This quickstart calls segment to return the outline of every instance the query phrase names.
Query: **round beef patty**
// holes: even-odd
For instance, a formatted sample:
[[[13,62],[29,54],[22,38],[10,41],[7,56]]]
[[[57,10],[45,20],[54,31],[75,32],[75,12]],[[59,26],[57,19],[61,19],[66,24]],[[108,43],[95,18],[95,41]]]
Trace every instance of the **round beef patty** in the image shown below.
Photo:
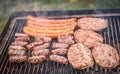
[[[86,18],[82,18],[78,20],[78,26],[83,29],[89,29],[90,30],[99,31],[107,27],[108,23],[107,24],[107,20],[100,18],[96,18],[88,17],[84,17]]]
[[[80,29],[76,31],[75,31],[74,35],[76,42],[78,42],[82,43],[87,46],[90,47],[95,47],[93,46],[97,43],[99,43],[103,42],[103,37],[97,33],[93,31],[89,30]]]
[[[118,53],[115,48],[114,48],[111,46],[107,44],[101,44],[100,43],[96,44],[96,45],[92,51],[93,56],[95,60],[98,65],[104,68],[112,68],[116,67],[119,63],[119,57]]]
[[[94,63],[91,52],[88,47],[85,46],[81,43],[77,43],[72,45],[71,46],[68,51],[68,59],[71,64],[72,64],[73,68],[78,69],[83,69],[93,66]]]

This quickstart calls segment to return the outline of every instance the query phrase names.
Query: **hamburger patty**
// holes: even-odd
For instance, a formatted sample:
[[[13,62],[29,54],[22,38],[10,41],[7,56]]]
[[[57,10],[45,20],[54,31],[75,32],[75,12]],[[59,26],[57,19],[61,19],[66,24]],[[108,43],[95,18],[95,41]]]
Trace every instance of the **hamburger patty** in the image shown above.
[[[101,30],[105,28],[106,28],[108,23],[107,24],[107,20],[99,18],[85,17],[87,18],[82,18],[78,20],[78,26],[83,29],[87,29],[97,31]]]
[[[100,43],[96,44],[96,45],[92,51],[93,56],[95,60],[98,65],[104,68],[112,68],[116,67],[119,63],[119,57],[118,53],[115,48],[114,48],[111,46],[107,44],[101,44]]]
[[[83,69],[93,66],[94,63],[91,52],[88,47],[85,46],[81,43],[77,43],[72,45],[71,46],[68,51],[68,59],[71,64],[72,64],[73,68],[78,69]]]
[[[99,43],[103,42],[103,37],[95,32],[90,30],[78,29],[80,30],[75,31],[74,35],[75,37],[76,42],[78,42],[82,43],[87,46],[90,47],[95,47],[93,46],[97,43]]]

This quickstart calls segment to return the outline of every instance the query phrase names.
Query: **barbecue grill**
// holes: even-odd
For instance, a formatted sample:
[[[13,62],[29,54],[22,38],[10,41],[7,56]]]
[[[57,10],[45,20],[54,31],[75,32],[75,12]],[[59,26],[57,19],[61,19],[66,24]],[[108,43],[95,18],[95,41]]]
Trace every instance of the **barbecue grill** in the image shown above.
[[[12,41],[13,41],[14,35],[17,32],[22,32],[22,29],[25,24],[26,24],[27,20],[26,16],[31,15],[37,17],[54,18],[61,18],[59,19],[65,18],[69,18],[74,17],[78,19],[82,17],[89,17],[87,16],[98,17],[103,18],[108,20],[108,28],[102,31],[97,32],[102,35],[104,39],[104,43],[110,44],[112,46],[116,48],[120,56],[120,9],[105,9],[101,10],[99,9],[97,10],[82,10],[64,11],[40,11],[16,12],[11,15],[0,37],[0,74],[120,74],[120,65],[113,69],[104,69],[95,64],[93,67],[85,69],[86,70],[81,70],[73,69],[71,65],[70,64],[66,65],[62,65],[54,62],[49,61],[49,59],[46,59],[48,60],[42,63],[35,64],[31,64],[27,62],[27,61],[23,63],[10,63],[8,59],[9,57],[7,54],[8,48]],[[26,53],[27,56],[31,56],[29,50],[27,50]],[[35,39],[31,37],[31,41],[29,42],[33,42],[34,40]],[[53,43],[55,40],[54,38]],[[51,51],[51,46],[50,49]],[[77,29],[76,27],[75,29]],[[66,55],[65,57],[67,57]]]

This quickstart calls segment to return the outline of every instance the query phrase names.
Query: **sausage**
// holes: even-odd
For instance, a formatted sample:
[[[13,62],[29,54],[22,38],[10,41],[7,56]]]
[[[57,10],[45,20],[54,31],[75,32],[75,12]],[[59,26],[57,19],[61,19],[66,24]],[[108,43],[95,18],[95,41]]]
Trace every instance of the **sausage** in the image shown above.
[[[30,51],[33,47],[43,44],[43,41],[38,41],[40,42],[35,42],[31,43],[28,45],[27,46],[27,47]]]
[[[56,62],[62,64],[68,64],[68,61],[65,57],[57,55],[50,55],[49,57],[51,61]]]
[[[32,56],[36,56],[45,55],[47,56],[49,53],[49,49],[38,49],[40,50],[36,50],[32,51]]]
[[[39,45],[32,48],[31,50],[36,50],[43,49],[47,49],[50,45],[50,43],[45,43],[40,45]]]
[[[58,42],[63,43],[65,43],[69,45],[73,44],[75,41],[73,39],[75,38],[71,35],[60,35],[62,36],[58,36]]]
[[[62,24],[67,22],[76,21],[76,18],[64,19],[54,20],[56,19],[51,19],[39,18],[34,17],[29,15],[28,17],[27,15],[27,19],[32,21],[42,23],[40,22],[45,23],[52,23],[50,24],[62,23]]]
[[[41,63],[46,60],[46,56],[42,55],[40,56],[33,56],[28,58],[29,63]]]
[[[25,50],[27,49],[21,46],[16,46],[10,45],[8,49],[11,50],[9,49],[21,50]]]
[[[25,50],[21,50],[9,49],[8,51],[8,55],[13,56],[13,55],[20,56],[24,56],[25,54]]]
[[[16,36],[15,41],[29,41],[31,39],[28,37],[17,37]]]
[[[15,41],[10,45],[17,46],[17,45],[20,46],[25,46],[29,43],[28,42],[22,41]]]
[[[52,38],[48,37],[37,36],[39,37],[35,37],[35,41],[37,41],[37,42],[42,40],[44,44],[45,43],[48,43],[52,41]]]
[[[20,37],[27,37],[29,36],[23,33],[15,33],[14,37],[15,35],[15,38]]]
[[[64,43],[60,43],[54,42],[56,43],[53,43],[52,47],[53,49],[62,48],[68,48],[69,45]]]
[[[18,63],[23,62],[27,60],[27,56],[18,56],[14,55],[16,56],[11,56],[10,55],[9,60],[11,63],[18,62]]]
[[[55,49],[51,51],[52,54],[61,55],[66,55],[67,54],[67,50],[69,49],[57,48],[59,49]]]

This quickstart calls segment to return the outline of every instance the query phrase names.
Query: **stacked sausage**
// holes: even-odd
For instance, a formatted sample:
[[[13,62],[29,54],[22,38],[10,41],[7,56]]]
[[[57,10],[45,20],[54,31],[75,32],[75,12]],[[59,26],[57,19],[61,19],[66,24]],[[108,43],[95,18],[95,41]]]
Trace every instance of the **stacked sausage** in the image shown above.
[[[46,60],[47,58],[48,53],[49,55],[49,51],[48,47],[50,46],[50,42],[53,40],[49,37],[44,37],[40,36],[35,38],[35,42],[31,43],[28,45],[27,46],[28,49],[32,51],[32,57],[29,57],[28,60],[30,63],[40,63]]]
[[[8,49],[8,53],[10,62],[23,62],[27,60],[27,56],[25,54],[26,48],[25,47],[28,43],[28,42],[30,39],[28,35],[21,33],[16,33],[14,37],[15,37],[15,41],[11,43],[11,44]]]
[[[74,32],[73,31],[77,24],[76,19],[77,18],[63,19],[56,19],[58,20],[54,19],[48,19],[40,18],[36,18],[32,16],[28,16],[27,19],[28,19],[27,22],[27,26],[24,26],[23,31],[25,33],[29,35],[30,36],[35,37],[40,36],[44,36],[54,38],[56,38],[60,35],[73,34]]]
[[[52,49],[51,53],[50,57],[49,57],[51,61],[57,62],[61,64],[67,64],[68,62],[68,60],[62,55],[66,55],[68,50],[68,47],[72,44],[74,43],[73,36],[71,35],[60,35],[62,36],[58,36],[58,42],[54,42],[52,46],[53,50]]]

